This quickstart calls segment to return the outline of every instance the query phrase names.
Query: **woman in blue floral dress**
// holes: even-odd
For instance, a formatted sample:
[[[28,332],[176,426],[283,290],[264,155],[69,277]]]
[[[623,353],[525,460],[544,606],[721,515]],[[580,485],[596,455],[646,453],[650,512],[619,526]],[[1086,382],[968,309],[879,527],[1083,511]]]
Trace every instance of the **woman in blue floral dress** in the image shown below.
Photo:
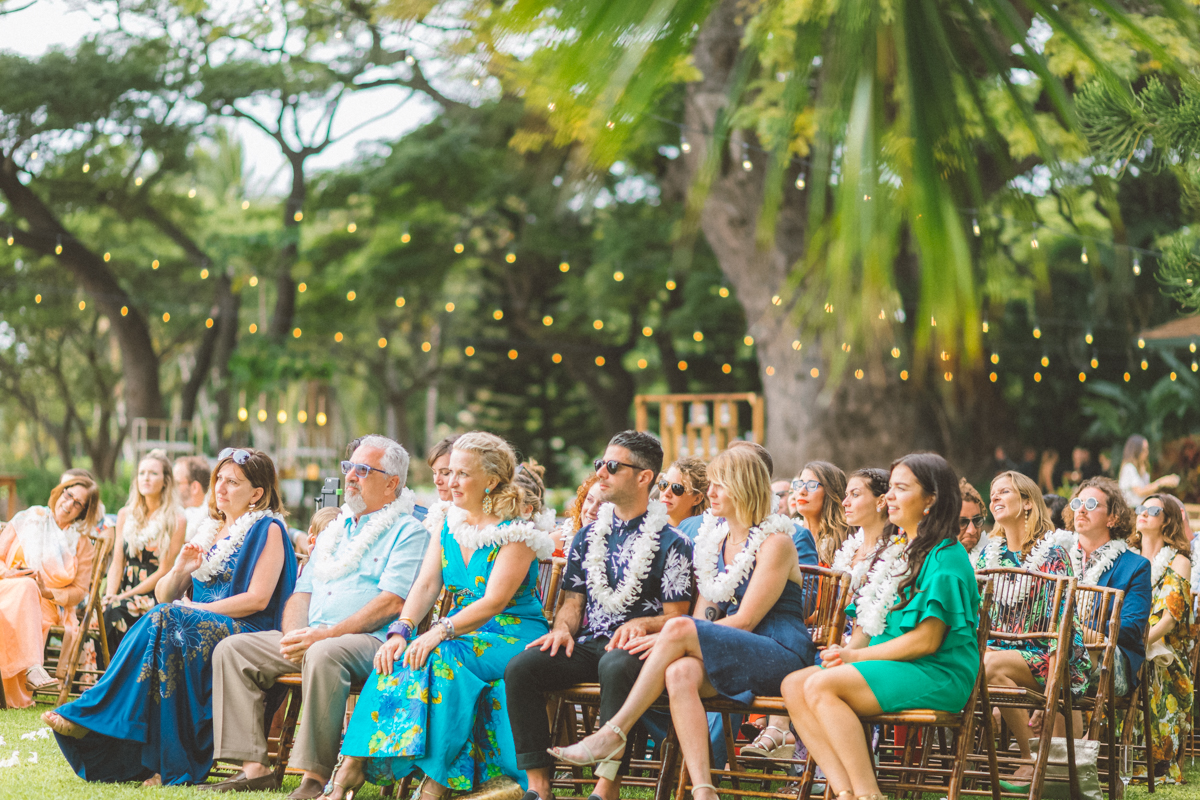
[[[106,782],[144,780],[147,785],[203,783],[213,763],[211,652],[223,638],[237,633],[278,629],[283,607],[293,590],[298,565],[280,517],[282,503],[273,463],[264,453],[248,450],[223,450],[211,485],[210,508],[217,517],[183,548],[173,568],[158,583],[154,591],[162,603],[146,614],[127,632],[103,677],[77,700],[43,715],[75,772],[84,780]]]
[[[512,449],[501,437],[474,431],[456,439],[450,458],[452,505],[442,514],[433,509],[425,521],[439,545],[429,547],[419,575],[387,640],[375,657],[375,667],[357,703],[343,743],[344,762],[327,788],[330,798],[347,798],[365,782],[388,785],[418,771],[426,776],[419,793],[442,798],[452,790],[469,791],[503,775],[519,781],[502,680],[508,660],[549,630],[537,594],[537,559],[550,557],[554,545],[547,534],[521,519],[522,490],[512,482],[517,460]],[[416,621],[428,614],[443,587],[453,599],[450,610],[422,636],[415,636]]]

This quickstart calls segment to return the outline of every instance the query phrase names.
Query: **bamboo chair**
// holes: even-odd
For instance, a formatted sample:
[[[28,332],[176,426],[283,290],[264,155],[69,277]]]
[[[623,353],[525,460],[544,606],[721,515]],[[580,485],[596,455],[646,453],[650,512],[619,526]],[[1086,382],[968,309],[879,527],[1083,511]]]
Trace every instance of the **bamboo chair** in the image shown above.
[[[1188,717],[1190,733],[1179,749],[1179,762],[1182,769],[1185,756],[1190,757],[1194,763],[1197,751],[1200,747],[1200,736],[1196,729],[1196,710],[1197,704],[1200,700],[1200,692],[1195,692],[1192,708],[1188,710]],[[1191,669],[1194,688],[1200,681],[1200,635],[1196,635],[1188,659]],[[1193,590],[1192,595],[1193,623],[1197,625],[1197,609],[1200,604],[1200,592]]]
[[[538,593],[542,599],[544,615],[548,621],[552,621],[562,601],[561,588],[561,580],[566,564],[566,559],[559,557],[539,562]]]
[[[1124,594],[1122,590],[1090,585],[1077,585],[1075,592],[1075,620],[1084,632],[1086,645],[1093,664],[1100,664],[1099,677],[1083,697],[1073,698],[1067,693],[1068,713],[1071,705],[1089,717],[1084,738],[1102,741],[1101,756],[1097,761],[1102,780],[1107,782],[1109,798],[1119,798],[1122,787],[1117,754],[1114,706],[1114,668]],[[1074,763],[1070,767],[1074,777]]]
[[[1155,783],[1154,766],[1151,761],[1152,747],[1151,715],[1149,696],[1149,681],[1154,667],[1148,659],[1143,662],[1137,674],[1137,689],[1123,697],[1113,697],[1114,721],[1120,714],[1121,724],[1120,749],[1121,755],[1120,763],[1124,774],[1132,774],[1132,770],[1138,765],[1146,767],[1148,790],[1150,794],[1155,793]],[[1140,746],[1133,740],[1134,726],[1132,722],[1132,714],[1140,710],[1142,717],[1143,741]],[[1147,625],[1146,640],[1148,640],[1150,626]],[[1139,752],[1143,755],[1140,759],[1134,755]],[[1140,709],[1134,707],[1136,702]]]
[[[1074,630],[1075,578],[1038,573],[1016,568],[981,569],[978,575],[992,579],[993,593],[989,619],[991,640],[1003,642],[1041,642],[1057,653],[1070,653]],[[1054,660],[1054,668],[1048,675],[1042,692],[1020,687],[989,685],[987,689],[989,704],[986,715],[990,721],[992,708],[1010,708],[1043,713],[1044,730],[1052,730],[1057,713],[1069,705],[1069,683],[1066,678],[1069,659],[1060,657]],[[1005,750],[996,757],[1003,768],[1034,767],[1028,797],[1033,800],[1041,796],[1049,754],[1049,747],[1041,747],[1034,758],[1022,759]],[[1073,765],[1073,739],[1069,739],[1069,759]]]

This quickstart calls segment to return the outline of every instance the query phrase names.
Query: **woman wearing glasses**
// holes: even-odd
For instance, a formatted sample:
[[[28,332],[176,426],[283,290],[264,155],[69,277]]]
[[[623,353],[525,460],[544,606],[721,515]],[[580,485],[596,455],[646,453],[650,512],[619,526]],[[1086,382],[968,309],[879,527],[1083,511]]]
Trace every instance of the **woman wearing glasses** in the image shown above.
[[[675,461],[658,480],[659,498],[666,508],[671,523],[693,542],[704,514],[709,504],[707,495],[708,481],[704,462],[694,457],[684,457]]]
[[[126,505],[118,512],[113,557],[108,571],[103,616],[110,652],[117,649],[123,636],[136,621],[155,605],[154,590],[158,582],[173,565],[184,543],[187,521],[177,501],[171,462],[162,450],[154,450],[140,460]]]
[[[829,566],[849,532],[843,506],[847,483],[846,475],[840,468],[828,462],[814,461],[808,463],[792,483],[791,504],[815,540],[819,561],[822,566]]]
[[[210,519],[182,549],[172,569],[158,583],[154,592],[161,603],[130,628],[102,678],[77,700],[43,715],[76,774],[88,781],[113,782],[144,780],[146,785],[177,785],[203,782],[212,766],[212,651],[221,640],[235,633],[279,629],[283,607],[293,590],[298,566],[281,517],[283,506],[272,460],[260,451],[227,449],[220,454],[209,493]]]
[[[0,535],[0,673],[8,706],[19,708],[33,705],[33,690],[54,686],[56,682],[43,667],[44,650],[47,634],[52,626],[61,624],[68,633],[77,629],[75,608],[85,597],[89,587],[94,550],[87,533],[93,530],[99,518],[100,502],[97,486],[86,477],[69,477],[51,491],[48,506],[34,506],[15,515]]]
[[[1182,783],[1179,761],[1180,747],[1190,738],[1194,687],[1188,657],[1195,639],[1189,577],[1191,572],[1190,543],[1185,533],[1182,511],[1170,495],[1151,495],[1137,508],[1136,529],[1130,540],[1131,547],[1139,548],[1141,555],[1150,561],[1153,597],[1147,641],[1154,666],[1149,671],[1149,687],[1152,753],[1156,782]],[[1142,736],[1142,714],[1134,714],[1135,740]],[[1145,778],[1145,769],[1140,763],[1135,767],[1134,778]]]
[[[991,509],[995,522],[991,536],[974,564],[976,570],[1015,567],[1052,575],[1075,576],[1068,551],[1075,539],[1070,532],[1056,531],[1038,485],[1030,478],[1016,471],[1005,471],[993,478],[990,494]],[[988,682],[993,685],[1022,687],[1035,691],[1042,691],[1057,656],[1045,639],[1014,641],[1007,639],[991,639],[984,660]],[[1068,661],[1067,676],[1072,695],[1081,696],[1088,686],[1091,663],[1081,632],[1077,625]],[[1001,712],[1018,745],[1022,758],[1029,758],[1031,733],[1028,713],[1022,709],[1002,708]],[[1001,613],[993,623],[994,630],[1007,633],[1023,633],[1025,618],[1015,619]],[[1020,785],[1032,776],[1032,766],[1022,766],[1012,777],[1018,791],[1028,787]]]

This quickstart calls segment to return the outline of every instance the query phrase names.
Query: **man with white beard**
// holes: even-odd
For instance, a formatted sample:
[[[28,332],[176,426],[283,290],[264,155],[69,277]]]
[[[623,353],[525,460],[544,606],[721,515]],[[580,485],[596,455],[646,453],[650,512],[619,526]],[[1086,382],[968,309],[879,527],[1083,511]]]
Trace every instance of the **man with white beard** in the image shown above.
[[[283,613],[282,631],[238,634],[221,642],[213,653],[214,760],[241,762],[242,770],[231,779],[200,787],[216,791],[255,791],[280,788],[268,763],[264,717],[265,695],[280,676],[300,671],[304,677],[301,716],[290,765],[305,772],[299,787],[288,796],[293,800],[309,800],[320,796],[336,764],[346,706],[352,682],[365,680],[372,670],[374,656],[401,608],[418,572],[430,535],[413,516],[414,497],[405,486],[410,456],[397,442],[374,434],[360,440],[350,459],[341,463],[346,482],[342,513],[323,531]]]

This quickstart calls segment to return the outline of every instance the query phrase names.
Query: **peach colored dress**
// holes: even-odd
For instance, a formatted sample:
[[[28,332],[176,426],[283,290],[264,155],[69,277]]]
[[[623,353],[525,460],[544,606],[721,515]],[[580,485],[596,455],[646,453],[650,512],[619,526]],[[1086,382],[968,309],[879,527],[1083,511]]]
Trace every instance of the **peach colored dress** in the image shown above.
[[[51,625],[61,625],[70,632],[78,625],[75,608],[87,595],[95,551],[89,539],[72,526],[64,531],[58,528],[50,509],[39,505],[18,514],[0,534],[0,562],[5,570],[35,567],[54,600],[42,597],[34,577],[0,578],[0,673],[7,702],[10,707],[28,707],[34,700],[25,685],[25,674],[28,669],[43,664],[45,641]]]

